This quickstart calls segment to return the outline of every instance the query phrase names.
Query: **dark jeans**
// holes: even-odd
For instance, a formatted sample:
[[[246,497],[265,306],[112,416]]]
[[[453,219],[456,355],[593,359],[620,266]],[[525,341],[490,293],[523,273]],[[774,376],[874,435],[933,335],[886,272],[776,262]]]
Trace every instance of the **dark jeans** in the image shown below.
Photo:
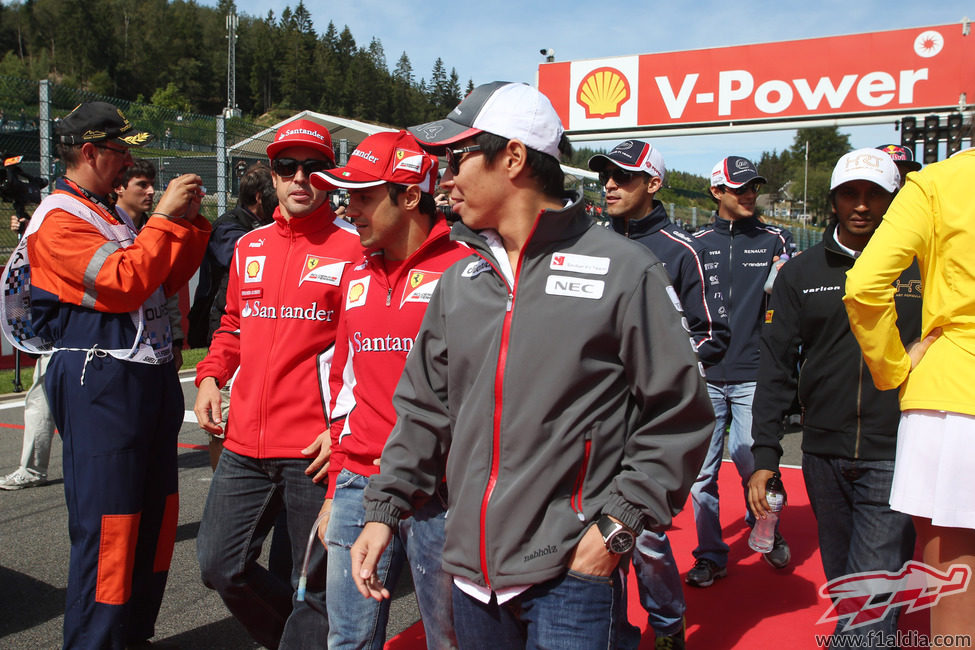
[[[254,459],[224,449],[213,477],[197,540],[198,556],[204,583],[217,591],[232,614],[241,622],[256,641],[270,648],[320,648],[326,644],[328,627],[325,599],[326,556],[321,543],[314,542],[308,569],[305,601],[297,601],[295,595],[308,538],[325,498],[326,485],[314,483],[304,472],[309,460],[288,458]],[[282,508],[286,511],[293,563],[290,585],[260,565],[258,559],[264,541]]]
[[[530,650],[545,648],[556,650],[591,650],[616,648],[621,622],[625,622],[625,596],[621,569],[616,569],[610,577],[591,576],[570,571],[562,576],[534,586],[500,606],[495,596],[486,605],[461,591],[455,585],[453,591],[454,625],[461,650],[492,650],[524,648]]]
[[[911,518],[890,508],[889,503],[894,461],[866,461],[823,456],[805,453],[803,457],[803,474],[806,488],[817,522],[821,557],[827,581],[857,573],[881,571],[897,572],[913,557],[915,534]],[[862,636],[873,630],[880,630],[887,634],[896,633],[899,608],[893,608],[883,620],[845,632]],[[837,634],[845,622],[841,620],[837,626]]]

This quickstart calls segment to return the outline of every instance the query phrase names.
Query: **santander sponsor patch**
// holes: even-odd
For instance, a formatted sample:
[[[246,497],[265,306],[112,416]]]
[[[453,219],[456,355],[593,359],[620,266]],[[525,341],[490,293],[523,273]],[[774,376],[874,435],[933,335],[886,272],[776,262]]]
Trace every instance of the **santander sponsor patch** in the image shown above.
[[[312,254],[307,254],[302,270],[302,274],[299,280],[299,286],[306,282],[312,282],[335,286],[340,286],[344,266],[349,262],[343,260],[319,256]]]

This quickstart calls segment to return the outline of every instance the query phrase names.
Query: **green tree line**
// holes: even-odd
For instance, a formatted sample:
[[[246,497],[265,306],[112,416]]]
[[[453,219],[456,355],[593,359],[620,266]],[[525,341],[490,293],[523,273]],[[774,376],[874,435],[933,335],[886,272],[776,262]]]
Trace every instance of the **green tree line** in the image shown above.
[[[225,18],[235,6],[232,0],[220,0],[217,7],[204,7],[190,0],[25,0],[0,4],[0,74],[34,80],[42,79],[108,96],[202,114],[218,114],[226,105],[227,36]],[[380,39],[372,38],[367,45],[359,45],[347,26],[339,30],[332,22],[319,34],[305,5],[302,1],[262,17],[240,14],[236,52],[236,100],[245,115],[254,118],[273,111],[290,112],[307,109],[352,118],[397,125],[416,124],[443,116],[463,98],[458,72],[438,57],[427,79],[418,76],[406,52],[400,54],[391,72]],[[474,87],[468,79],[467,91]]]

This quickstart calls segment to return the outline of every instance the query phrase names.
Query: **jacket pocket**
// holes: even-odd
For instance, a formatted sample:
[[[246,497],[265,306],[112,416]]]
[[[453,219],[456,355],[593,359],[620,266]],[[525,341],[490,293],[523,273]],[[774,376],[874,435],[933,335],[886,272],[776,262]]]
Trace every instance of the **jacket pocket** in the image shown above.
[[[599,427],[598,422],[587,430],[583,440],[584,445],[583,456],[577,475],[570,502],[571,507],[580,521],[586,521],[583,509],[583,491],[591,453],[593,431]]]

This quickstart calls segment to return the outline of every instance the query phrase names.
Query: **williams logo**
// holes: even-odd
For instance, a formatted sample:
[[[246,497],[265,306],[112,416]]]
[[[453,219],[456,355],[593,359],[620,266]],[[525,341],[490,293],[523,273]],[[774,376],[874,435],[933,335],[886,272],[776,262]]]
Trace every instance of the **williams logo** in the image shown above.
[[[629,83],[623,74],[619,70],[609,67],[601,67],[592,71],[583,78],[579,85],[576,100],[585,109],[586,119],[620,117],[622,106],[632,97]]]

